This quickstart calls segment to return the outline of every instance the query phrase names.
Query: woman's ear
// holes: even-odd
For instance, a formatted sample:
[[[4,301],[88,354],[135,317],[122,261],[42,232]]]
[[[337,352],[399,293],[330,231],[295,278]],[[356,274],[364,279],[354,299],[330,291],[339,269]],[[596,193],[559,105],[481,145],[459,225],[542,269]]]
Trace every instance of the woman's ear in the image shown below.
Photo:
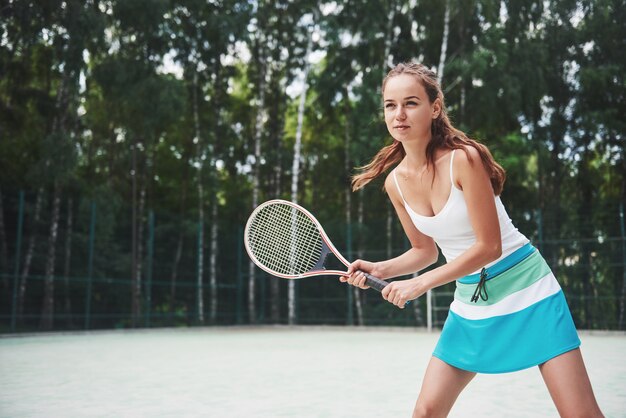
[[[442,106],[441,105],[441,100],[438,98],[433,102],[432,107],[432,119],[437,119],[441,113]]]

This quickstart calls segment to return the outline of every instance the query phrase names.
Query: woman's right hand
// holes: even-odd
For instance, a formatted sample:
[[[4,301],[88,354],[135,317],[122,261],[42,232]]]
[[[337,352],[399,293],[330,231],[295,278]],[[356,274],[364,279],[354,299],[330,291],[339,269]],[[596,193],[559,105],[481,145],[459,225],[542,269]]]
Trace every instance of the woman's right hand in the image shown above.
[[[341,282],[346,282],[351,285],[364,289],[368,289],[370,287],[365,284],[366,278],[363,273],[365,272],[369,274],[380,278],[381,272],[379,271],[378,264],[363,260],[358,259],[351,263],[347,271],[347,275],[339,277]]]

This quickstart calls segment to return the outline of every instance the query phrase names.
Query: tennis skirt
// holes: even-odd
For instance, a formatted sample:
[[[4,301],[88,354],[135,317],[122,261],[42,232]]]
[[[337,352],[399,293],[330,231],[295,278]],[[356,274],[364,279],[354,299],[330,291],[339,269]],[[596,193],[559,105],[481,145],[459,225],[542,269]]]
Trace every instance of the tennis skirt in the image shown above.
[[[561,354],[579,347],[580,341],[563,293],[555,277],[539,252],[531,244],[527,244],[486,270],[487,275],[484,283],[485,299],[480,298],[475,302],[471,301],[480,279],[479,273],[458,279],[454,298],[433,355],[452,366],[469,371],[481,373],[503,373],[516,371],[541,364]]]

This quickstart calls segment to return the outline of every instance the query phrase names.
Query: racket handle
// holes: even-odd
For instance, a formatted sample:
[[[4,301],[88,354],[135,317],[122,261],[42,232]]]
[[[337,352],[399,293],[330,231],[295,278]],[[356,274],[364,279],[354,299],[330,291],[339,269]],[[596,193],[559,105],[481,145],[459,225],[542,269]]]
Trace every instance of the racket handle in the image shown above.
[[[389,284],[388,282],[371,275],[364,272],[362,273],[366,276],[366,280],[365,284],[376,290],[380,292]]]
[[[367,285],[376,290],[380,292],[390,283],[364,272],[361,272],[365,275],[366,279],[366,285]],[[406,301],[405,306],[409,305],[410,301]]]

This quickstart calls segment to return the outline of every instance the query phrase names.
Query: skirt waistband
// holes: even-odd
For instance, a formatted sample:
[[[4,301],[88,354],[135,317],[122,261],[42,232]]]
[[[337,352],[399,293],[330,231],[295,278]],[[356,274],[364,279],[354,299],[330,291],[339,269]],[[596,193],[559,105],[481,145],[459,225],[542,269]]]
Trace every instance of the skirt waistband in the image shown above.
[[[485,269],[487,275],[485,280],[489,280],[514,266],[529,256],[536,251],[536,248],[529,243],[527,243],[503,259],[491,266],[486,268]],[[479,283],[481,274],[479,273],[469,275],[465,276],[457,280],[459,282],[465,284]]]

